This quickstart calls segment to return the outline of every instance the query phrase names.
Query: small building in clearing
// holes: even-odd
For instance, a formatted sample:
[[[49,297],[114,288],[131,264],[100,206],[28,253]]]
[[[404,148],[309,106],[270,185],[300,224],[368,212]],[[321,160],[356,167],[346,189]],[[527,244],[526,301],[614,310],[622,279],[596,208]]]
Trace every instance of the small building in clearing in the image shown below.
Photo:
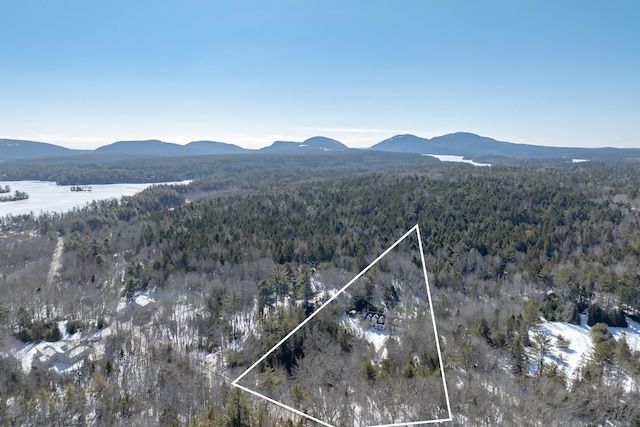
[[[391,333],[398,332],[401,326],[401,320],[399,316],[395,313],[388,312],[384,313],[375,312],[371,311],[364,312],[363,318],[366,323],[368,323],[369,327],[377,330],[391,332]]]

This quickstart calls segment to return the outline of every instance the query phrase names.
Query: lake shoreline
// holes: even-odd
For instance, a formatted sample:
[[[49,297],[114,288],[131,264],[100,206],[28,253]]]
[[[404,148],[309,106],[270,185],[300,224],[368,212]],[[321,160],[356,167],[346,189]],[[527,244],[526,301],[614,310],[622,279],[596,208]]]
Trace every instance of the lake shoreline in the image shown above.
[[[12,189],[28,194],[29,198],[21,200],[12,200],[5,203],[0,203],[0,218],[9,215],[19,215],[30,214],[39,215],[43,213],[65,213],[84,206],[93,201],[107,200],[136,194],[154,185],[187,185],[191,180],[178,182],[145,183],[133,184],[102,184],[92,185],[91,191],[71,191],[72,185],[61,186],[52,181],[0,181],[0,188],[10,184]]]

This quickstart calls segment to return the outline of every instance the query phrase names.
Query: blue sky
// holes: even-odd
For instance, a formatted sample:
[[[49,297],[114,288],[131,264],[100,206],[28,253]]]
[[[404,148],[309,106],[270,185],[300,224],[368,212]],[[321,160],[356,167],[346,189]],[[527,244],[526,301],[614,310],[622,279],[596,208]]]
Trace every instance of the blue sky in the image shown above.
[[[396,134],[409,133],[429,137],[462,130],[509,141],[544,145],[640,147],[640,1],[475,1],[387,0],[135,1],[59,1],[3,0],[0,4],[0,137],[44,141],[75,148],[92,148],[118,140],[155,138],[180,143],[205,139],[234,143],[246,147],[262,147],[276,140],[302,140],[317,134],[335,138],[353,147],[367,147]]]

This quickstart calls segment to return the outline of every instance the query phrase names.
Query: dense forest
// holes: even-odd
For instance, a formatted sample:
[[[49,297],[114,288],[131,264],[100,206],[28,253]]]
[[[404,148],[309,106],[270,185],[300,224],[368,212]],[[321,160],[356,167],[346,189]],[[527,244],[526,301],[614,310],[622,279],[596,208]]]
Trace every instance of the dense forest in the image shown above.
[[[337,425],[367,425],[380,413],[424,411],[424,420],[447,417],[439,373],[446,372],[454,425],[640,425],[640,354],[621,339],[614,339],[607,326],[625,327],[640,314],[640,193],[640,166],[636,163],[525,163],[487,168],[443,163],[425,157],[371,153],[360,156],[285,157],[277,162],[262,156],[188,159],[119,165],[79,163],[66,169],[61,162],[33,169],[28,161],[2,164],[3,179],[43,179],[82,186],[104,182],[195,179],[189,186],[154,186],[135,196],[89,204],[70,213],[10,216],[0,219],[0,315],[2,323],[0,370],[0,425],[94,425],[287,426],[316,424],[231,386],[230,382],[321,305],[329,289],[339,289],[413,227],[419,223],[434,310],[428,311],[425,297],[405,285],[421,274],[415,243],[401,246],[343,300],[313,320],[289,343],[266,359],[245,382]],[[368,343],[335,320],[351,309],[379,311],[389,308],[405,313],[403,337],[376,360]],[[578,325],[586,315],[594,347],[574,376],[546,358],[552,346],[570,345],[552,341],[538,328],[542,319]],[[28,363],[18,355],[44,342],[63,357],[62,343],[75,350],[63,354],[75,368],[61,371],[40,353]],[[351,390],[365,390],[382,404],[356,424],[348,408],[367,406],[368,397]],[[424,338],[416,322],[433,313],[440,337]],[[366,286],[379,278],[404,277],[398,286],[370,290]],[[436,338],[442,346],[442,367],[433,349]],[[324,358],[342,361],[323,366]]]
[[[172,182],[215,177],[218,182],[232,179],[244,183],[250,183],[276,173],[279,178],[304,177],[310,168],[320,175],[332,176],[334,171],[339,170],[345,173],[386,170],[396,168],[404,168],[410,165],[436,164],[438,161],[430,157],[417,156],[412,154],[385,153],[363,150],[357,151],[334,153],[329,152],[317,155],[276,155],[262,154],[240,155],[217,155],[190,157],[125,158],[109,155],[87,155],[62,158],[13,160],[0,162],[0,179],[9,181],[22,180],[33,180],[52,181],[60,185],[80,185],[126,183],[151,183]]]

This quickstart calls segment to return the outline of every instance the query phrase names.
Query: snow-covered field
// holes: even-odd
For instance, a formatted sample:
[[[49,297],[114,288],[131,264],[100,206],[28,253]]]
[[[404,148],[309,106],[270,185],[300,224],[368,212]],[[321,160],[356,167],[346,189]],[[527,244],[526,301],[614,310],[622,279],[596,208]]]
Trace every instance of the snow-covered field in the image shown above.
[[[579,369],[583,367],[587,362],[594,348],[590,333],[591,328],[586,324],[587,320],[587,315],[581,315],[581,325],[575,325],[563,322],[555,322],[543,321],[538,329],[552,338],[552,344],[555,344],[557,335],[561,335],[566,339],[570,341],[568,348],[564,350],[552,346],[550,353],[545,359],[545,363],[554,363],[563,369],[568,379],[574,379]],[[629,328],[620,328],[608,327],[609,330],[618,341],[624,335],[631,351],[640,351],[640,324],[627,318]],[[536,331],[531,330],[530,335],[531,339]]]
[[[0,186],[4,188],[7,184],[11,189],[11,193],[18,191],[25,192],[29,195],[29,199],[24,200],[0,203],[0,218],[9,214],[16,215],[33,213],[37,215],[43,212],[67,212],[76,207],[80,207],[94,200],[102,200],[133,195],[153,185],[149,183],[135,184],[116,184],[92,185],[92,191],[70,191],[70,186],[57,186],[55,182],[41,181],[0,181]],[[169,182],[165,184],[185,184],[191,181]]]

